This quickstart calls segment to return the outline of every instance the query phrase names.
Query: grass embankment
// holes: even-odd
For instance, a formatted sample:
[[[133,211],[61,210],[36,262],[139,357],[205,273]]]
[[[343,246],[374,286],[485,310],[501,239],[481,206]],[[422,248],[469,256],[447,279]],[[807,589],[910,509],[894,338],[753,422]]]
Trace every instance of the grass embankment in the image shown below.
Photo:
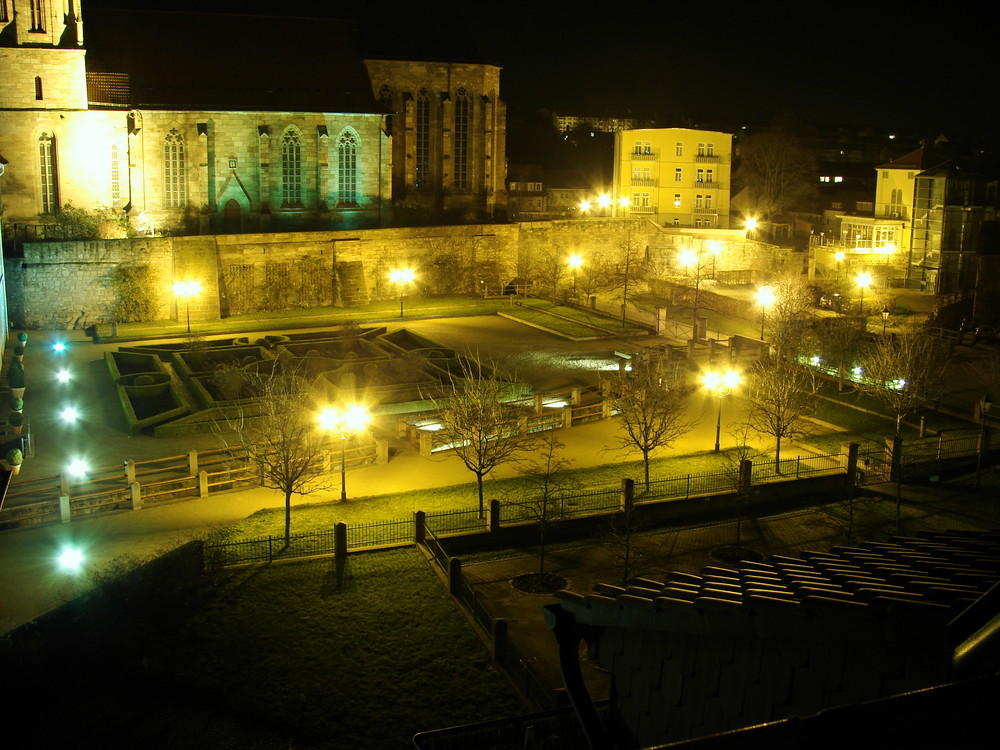
[[[22,644],[22,651],[2,653],[5,678],[12,686],[5,708],[26,723],[39,722],[50,741],[67,740],[70,746],[168,748],[186,747],[299,748],[404,748],[416,732],[521,713],[522,705],[418,551],[412,548],[351,555],[340,585],[333,561],[245,569],[174,591],[159,586],[145,592],[101,589],[93,604],[59,637]],[[52,706],[60,706],[55,722]]]
[[[344,504],[338,501],[295,506],[292,511],[292,534],[306,534],[329,530],[337,523],[358,524],[381,520],[403,518],[418,510],[426,512],[477,509],[476,484],[471,483],[382,495],[351,498]],[[622,462],[569,470],[560,485],[568,491],[582,491],[619,487],[623,478],[635,478],[637,488],[641,484],[643,473],[642,462]],[[283,536],[284,510],[279,508],[261,510],[213,535],[208,542],[229,542],[273,536]],[[711,452],[651,460],[651,479],[719,471],[726,466],[726,451],[718,455]],[[537,487],[524,477],[486,480],[485,488],[487,500],[523,497],[537,493]]]
[[[451,296],[435,298],[406,297],[404,301],[404,317],[399,317],[399,299],[395,299],[350,307],[326,307],[234,315],[220,320],[192,321],[192,329],[198,336],[206,335],[331,326],[347,322],[390,321],[404,327],[408,318],[441,317],[487,314],[509,309],[511,304],[509,299],[486,299],[477,297]],[[186,335],[185,321],[163,320],[144,323],[118,323],[118,339],[139,339]],[[98,330],[102,337],[112,341],[110,324],[99,324]]]

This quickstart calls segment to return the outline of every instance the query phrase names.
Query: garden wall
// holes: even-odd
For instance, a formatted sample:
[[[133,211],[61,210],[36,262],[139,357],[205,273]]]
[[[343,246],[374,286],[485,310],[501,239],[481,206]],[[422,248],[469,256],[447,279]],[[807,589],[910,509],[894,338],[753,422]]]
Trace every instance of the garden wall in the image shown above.
[[[614,263],[629,242],[640,259],[648,255],[654,276],[670,264],[677,247],[689,241],[721,241],[727,253],[741,243],[731,231],[715,230],[691,240],[691,231],[665,229],[648,220],[622,219],[590,220],[335,231],[144,238],[79,242],[25,243],[24,258],[6,260],[12,319],[18,328],[73,329],[113,321],[115,293],[110,282],[112,270],[121,265],[149,265],[155,280],[155,308],[158,319],[183,319],[187,312],[186,303],[179,304],[171,289],[176,281],[199,280],[203,291],[189,303],[192,322],[263,311],[328,306],[351,306],[394,297],[400,292],[387,276],[393,268],[410,267],[417,273],[411,294],[501,293],[512,281],[535,281],[554,286],[569,279],[566,258],[575,252],[584,256],[586,269],[606,281],[604,267],[586,261],[603,256]]]

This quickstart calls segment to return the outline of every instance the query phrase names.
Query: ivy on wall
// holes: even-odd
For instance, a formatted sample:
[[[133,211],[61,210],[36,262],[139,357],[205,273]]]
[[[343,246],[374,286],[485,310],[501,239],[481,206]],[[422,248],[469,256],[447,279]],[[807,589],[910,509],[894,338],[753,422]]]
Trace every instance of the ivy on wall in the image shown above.
[[[155,319],[157,308],[157,280],[150,266],[146,265],[119,265],[111,272],[111,285],[115,294],[113,314],[116,321],[125,323],[150,321]]]

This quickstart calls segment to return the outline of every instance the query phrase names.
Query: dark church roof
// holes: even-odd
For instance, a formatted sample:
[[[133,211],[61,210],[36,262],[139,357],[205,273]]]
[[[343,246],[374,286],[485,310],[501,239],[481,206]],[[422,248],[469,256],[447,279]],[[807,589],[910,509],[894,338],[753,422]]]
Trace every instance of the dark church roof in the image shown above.
[[[175,110],[379,113],[383,111],[374,98],[367,72],[357,49],[357,23],[349,20],[94,9],[86,14],[84,36],[87,51],[88,97],[93,105]]]

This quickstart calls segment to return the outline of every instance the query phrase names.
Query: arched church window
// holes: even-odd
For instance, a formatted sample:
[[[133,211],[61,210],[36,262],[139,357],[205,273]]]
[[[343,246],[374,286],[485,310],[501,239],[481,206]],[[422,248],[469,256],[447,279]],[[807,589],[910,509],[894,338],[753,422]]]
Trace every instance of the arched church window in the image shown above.
[[[40,185],[41,213],[49,214],[57,211],[59,206],[58,199],[56,164],[56,149],[54,136],[46,132],[42,132],[38,139]]]
[[[164,139],[164,202],[167,207],[182,207],[186,205],[186,156],[184,138],[177,129],[173,127]]]
[[[472,116],[472,112],[468,94],[464,88],[460,88],[457,93],[455,103],[454,160],[454,186],[459,189],[470,189],[469,148],[470,131]]]
[[[358,147],[356,134],[346,130],[338,140],[338,201],[340,205],[352,206],[357,205],[358,191],[357,183],[358,179],[357,163],[358,159]]]
[[[393,96],[390,88],[387,84],[380,89],[379,100],[383,108],[394,113]],[[385,117],[385,129],[387,134],[391,135],[392,131],[394,115],[390,114]]]
[[[419,188],[430,184],[430,98],[428,93],[425,89],[421,89],[418,94],[416,106],[415,163],[415,186]]]
[[[301,141],[299,132],[290,127],[283,135],[281,149],[282,183],[282,204],[286,206],[302,206],[302,175],[301,152]]]

